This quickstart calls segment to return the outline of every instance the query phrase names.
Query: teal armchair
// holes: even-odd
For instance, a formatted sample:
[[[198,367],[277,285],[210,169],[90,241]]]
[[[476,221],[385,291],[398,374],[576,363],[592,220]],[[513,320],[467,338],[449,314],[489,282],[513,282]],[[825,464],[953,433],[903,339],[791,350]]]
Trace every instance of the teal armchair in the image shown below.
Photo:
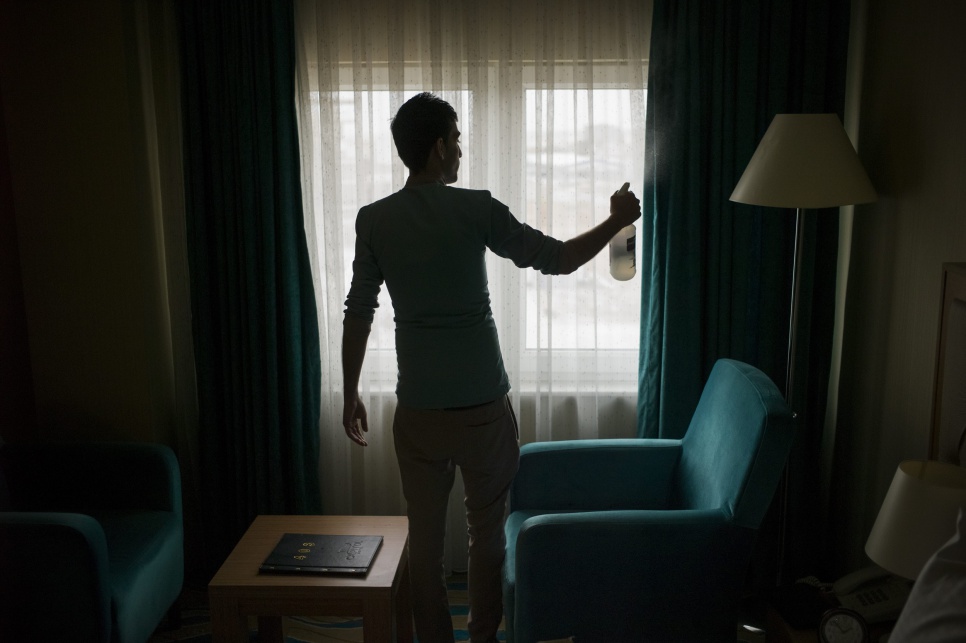
[[[507,548],[503,582],[507,639],[510,643],[531,643],[574,636],[580,641],[628,641],[735,641],[738,602],[758,529],[774,495],[793,440],[791,413],[771,380],[756,368],[731,359],[716,362],[683,440],[638,439],[565,441],[527,444],[521,450],[520,469],[510,491],[510,513],[506,524]]]
[[[148,639],[180,595],[184,576],[183,533],[180,474],[177,459],[168,447],[153,444],[7,444],[0,449],[0,640],[140,643]]]

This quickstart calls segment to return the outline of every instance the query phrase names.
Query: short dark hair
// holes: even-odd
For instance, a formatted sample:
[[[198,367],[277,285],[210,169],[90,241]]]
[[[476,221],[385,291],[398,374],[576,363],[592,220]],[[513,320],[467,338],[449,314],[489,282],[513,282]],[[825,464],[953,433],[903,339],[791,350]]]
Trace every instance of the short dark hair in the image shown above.
[[[425,168],[433,145],[441,138],[446,141],[453,123],[457,122],[457,114],[453,107],[446,101],[430,93],[423,92],[412,97],[401,106],[391,123],[391,131],[398,155],[410,171],[417,172]]]

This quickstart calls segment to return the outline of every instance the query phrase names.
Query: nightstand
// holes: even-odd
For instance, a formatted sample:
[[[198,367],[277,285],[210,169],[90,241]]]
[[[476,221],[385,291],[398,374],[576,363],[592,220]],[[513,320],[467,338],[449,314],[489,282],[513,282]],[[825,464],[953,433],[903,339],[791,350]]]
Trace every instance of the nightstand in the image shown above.
[[[765,643],[818,643],[817,624],[816,628],[802,629],[797,629],[788,624],[776,610],[769,606],[767,610]],[[869,626],[869,632],[871,643],[884,643],[886,635],[890,633],[896,622],[890,621]]]

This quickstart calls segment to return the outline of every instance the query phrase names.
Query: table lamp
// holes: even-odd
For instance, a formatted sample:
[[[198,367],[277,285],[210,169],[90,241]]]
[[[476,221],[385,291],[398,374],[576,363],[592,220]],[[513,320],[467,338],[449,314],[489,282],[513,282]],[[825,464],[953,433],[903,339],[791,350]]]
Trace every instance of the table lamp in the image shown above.
[[[954,535],[959,508],[966,508],[966,468],[936,461],[909,460],[900,463],[876,519],[865,546],[866,553],[873,562],[895,575],[914,580],[930,557]]]
[[[792,404],[797,321],[801,275],[800,264],[804,243],[804,221],[802,210],[866,203],[876,201],[876,194],[837,115],[833,114],[779,114],[774,117],[729,199],[734,202],[760,206],[796,209],[796,240],[793,264],[792,291],[785,389],[785,400]]]

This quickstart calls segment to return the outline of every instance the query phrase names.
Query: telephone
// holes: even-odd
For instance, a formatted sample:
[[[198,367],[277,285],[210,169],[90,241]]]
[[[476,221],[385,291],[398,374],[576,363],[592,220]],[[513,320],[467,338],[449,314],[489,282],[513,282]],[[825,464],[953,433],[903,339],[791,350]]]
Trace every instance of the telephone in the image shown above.
[[[896,619],[904,606],[911,589],[911,582],[907,580],[893,575],[880,567],[872,565],[844,576],[832,585],[832,593],[842,606],[859,613],[867,623],[872,624]]]

